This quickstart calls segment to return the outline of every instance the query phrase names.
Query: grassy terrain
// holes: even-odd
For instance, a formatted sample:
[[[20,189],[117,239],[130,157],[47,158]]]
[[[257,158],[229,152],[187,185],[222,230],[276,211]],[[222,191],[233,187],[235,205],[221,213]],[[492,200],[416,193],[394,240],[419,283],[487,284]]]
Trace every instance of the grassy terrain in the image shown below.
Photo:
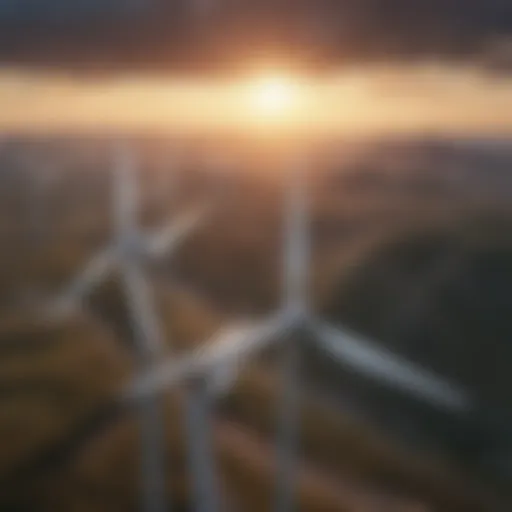
[[[26,145],[3,157],[4,200],[1,204],[0,381],[0,510],[83,511],[136,511],[140,492],[137,416],[112,412],[112,400],[133,374],[135,366],[130,322],[115,272],[89,297],[85,309],[59,324],[41,318],[36,307],[60,290],[81,265],[110,237],[109,200],[106,156],[98,149],[94,160],[86,150],[73,159],[65,145]],[[334,323],[343,323],[466,385],[492,418],[510,404],[510,358],[507,290],[512,279],[512,218],[503,185],[491,187],[487,175],[449,181],[444,174],[457,167],[450,158],[425,173],[427,157],[415,152],[405,164],[379,170],[383,155],[345,161],[341,172],[329,173],[329,165],[318,169],[311,182],[314,246],[311,291],[314,307]],[[384,389],[362,380],[310,350],[305,368],[298,492],[301,511],[498,511],[504,483],[481,460],[485,454],[492,458],[496,431],[478,417],[479,430],[465,432],[469,424],[452,425]],[[206,223],[176,254],[147,267],[170,352],[191,350],[235,317],[264,314],[276,307],[280,299],[282,189],[277,176],[237,175],[228,177],[225,195]],[[241,375],[236,387],[219,404],[213,427],[226,510],[269,511],[274,492],[274,451],[278,386],[273,354],[267,358],[252,363]],[[187,478],[182,394],[170,391],[165,398],[169,494],[177,511],[190,509],[190,486]],[[29,216],[26,199],[32,177],[20,161],[33,153],[72,171],[45,193],[52,199]],[[148,225],[160,224],[170,210],[171,197],[155,188],[158,166],[148,156],[143,184],[146,199],[141,221]],[[180,174],[180,208],[201,199],[212,176],[202,174],[191,162]],[[505,425],[498,414],[491,424]]]

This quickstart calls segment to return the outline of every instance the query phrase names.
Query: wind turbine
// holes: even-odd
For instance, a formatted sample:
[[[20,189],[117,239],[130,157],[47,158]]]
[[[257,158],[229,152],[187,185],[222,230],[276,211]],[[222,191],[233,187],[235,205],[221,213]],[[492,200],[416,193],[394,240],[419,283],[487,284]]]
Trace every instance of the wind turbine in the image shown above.
[[[120,397],[120,404],[136,404],[142,409],[143,431],[144,511],[151,512],[167,511],[163,481],[162,436],[159,414],[159,395],[169,386],[188,385],[186,412],[189,460],[193,481],[195,509],[200,512],[221,510],[210,438],[210,405],[216,391],[226,389],[233,381],[240,364],[265,347],[286,341],[283,345],[280,359],[282,364],[282,399],[279,413],[276,510],[283,512],[293,510],[297,446],[301,347],[298,343],[306,336],[336,360],[369,377],[442,408],[463,413],[472,407],[472,401],[465,391],[416,365],[387,351],[371,341],[341,328],[329,325],[314,315],[308,302],[309,258],[310,245],[309,232],[310,216],[307,204],[306,167],[304,163],[292,172],[285,208],[283,295],[281,309],[261,321],[239,323],[229,326],[190,355],[162,360],[163,339],[148,285],[141,269],[145,257],[156,257],[176,248],[178,242],[196,226],[205,213],[195,210],[151,235],[142,235],[136,227],[137,193],[134,158],[128,148],[124,147],[117,152],[115,171],[115,201],[116,239],[97,254],[52,306],[53,313],[59,316],[70,311],[116,266],[121,269],[126,296],[134,327],[134,340],[142,365],[142,374],[134,380]]]
[[[126,255],[126,251],[136,253],[141,264],[146,260],[157,259],[175,252],[181,243],[206,220],[211,205],[200,205],[177,217],[172,217],[162,227],[150,233],[145,233],[137,229],[135,216],[137,196],[135,189],[135,162],[128,148],[118,148],[114,169],[114,180],[113,184],[115,205],[114,216],[116,223],[116,235],[114,239],[90,258],[83,268],[64,288],[45,310],[50,316],[58,318],[69,313],[82,304],[87,295],[107,277],[110,272],[120,265]]]
[[[176,250],[180,242],[204,220],[208,207],[195,208],[186,214],[171,221],[161,229],[150,234],[141,233],[137,228],[138,196],[136,177],[136,163],[134,155],[128,146],[124,145],[116,149],[113,178],[115,234],[114,240],[90,259],[83,269],[44,312],[52,319],[57,320],[69,314],[80,305],[88,294],[107,277],[108,273],[117,267],[120,271],[125,295],[132,324],[134,346],[142,371],[148,371],[158,363],[163,354],[165,345],[161,328],[155,312],[150,289],[142,268],[145,258],[157,258]],[[165,473],[163,420],[161,416],[161,393],[155,392],[140,402],[142,456],[141,473],[143,481],[142,509],[146,512],[163,512],[169,510],[164,477]]]
[[[136,401],[168,386],[176,386],[195,379],[207,378],[222,369],[234,369],[264,348],[288,340],[284,343],[281,359],[283,380],[281,405],[279,413],[276,511],[289,512],[294,510],[295,459],[297,451],[297,435],[300,373],[299,366],[301,349],[297,342],[305,335],[332,358],[341,364],[387,386],[426,402],[435,407],[459,414],[473,409],[473,401],[467,392],[433,373],[381,347],[376,343],[346,329],[330,325],[313,314],[308,301],[309,239],[309,211],[307,205],[306,169],[303,162],[292,174],[285,209],[285,225],[283,301],[280,310],[261,321],[231,325],[190,355],[160,363],[127,387],[123,401]]]

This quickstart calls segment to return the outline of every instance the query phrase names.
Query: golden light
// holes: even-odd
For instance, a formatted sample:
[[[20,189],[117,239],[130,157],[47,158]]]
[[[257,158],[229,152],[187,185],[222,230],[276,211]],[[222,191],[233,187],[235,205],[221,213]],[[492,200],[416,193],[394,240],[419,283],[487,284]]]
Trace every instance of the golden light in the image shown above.
[[[300,101],[300,96],[299,85],[292,80],[284,76],[276,76],[265,77],[255,80],[251,87],[250,97],[249,100],[252,108],[258,116],[266,118],[283,118],[293,113],[299,105]]]

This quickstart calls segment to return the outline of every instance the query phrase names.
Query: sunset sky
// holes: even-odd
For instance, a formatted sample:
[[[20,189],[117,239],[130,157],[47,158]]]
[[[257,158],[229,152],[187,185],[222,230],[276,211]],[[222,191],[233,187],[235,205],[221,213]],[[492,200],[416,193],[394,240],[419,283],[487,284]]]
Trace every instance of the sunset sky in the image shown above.
[[[332,134],[435,130],[467,134],[512,134],[512,78],[502,75],[490,75],[470,67],[431,65],[361,66],[319,76],[298,75],[287,71],[285,66],[249,70],[246,77],[215,79],[189,79],[148,75],[118,78],[98,78],[85,80],[55,72],[22,71],[8,68],[0,72],[0,129],[8,131],[55,132],[66,130],[76,131],[103,130],[160,130],[178,133],[217,130],[258,130],[303,131]],[[281,83],[282,95],[288,95],[282,108],[267,112],[258,101],[266,82]]]
[[[218,130],[324,133],[328,134],[433,131],[467,134],[512,134],[512,2],[508,0],[358,0],[194,0],[0,0],[0,131],[43,132],[106,130],[146,130],[185,133]],[[265,83],[279,83],[281,105],[271,108],[261,100]]]

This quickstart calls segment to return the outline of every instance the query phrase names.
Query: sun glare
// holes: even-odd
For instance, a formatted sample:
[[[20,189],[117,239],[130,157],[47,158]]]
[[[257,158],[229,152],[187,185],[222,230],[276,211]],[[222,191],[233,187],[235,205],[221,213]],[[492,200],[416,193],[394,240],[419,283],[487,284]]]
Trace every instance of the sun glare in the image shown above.
[[[275,76],[268,76],[255,81],[251,88],[251,103],[257,114],[267,117],[274,117],[279,118],[291,113],[297,105],[299,99],[298,86],[291,80],[285,77]]]

